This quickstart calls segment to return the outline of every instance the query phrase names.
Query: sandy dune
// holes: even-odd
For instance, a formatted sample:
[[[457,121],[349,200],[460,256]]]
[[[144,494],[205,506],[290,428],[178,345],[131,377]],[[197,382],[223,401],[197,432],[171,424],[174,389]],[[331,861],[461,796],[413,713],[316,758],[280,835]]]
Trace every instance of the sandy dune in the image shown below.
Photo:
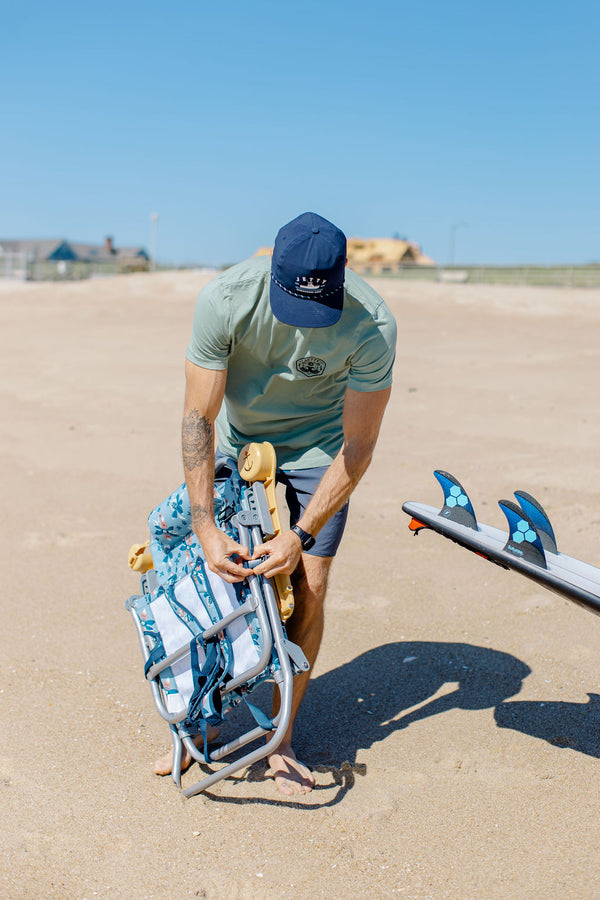
[[[395,389],[375,461],[355,494],[347,536],[333,571],[323,649],[297,727],[297,752],[317,770],[317,788],[304,803],[285,802],[260,768],[185,802],[171,781],[151,775],[152,760],[169,746],[168,730],[155,713],[143,678],[137,638],[123,603],[139,584],[125,564],[129,544],[146,538],[146,513],[182,480],[179,441],[184,356],[196,293],[208,275],[183,272],[61,284],[0,285],[2,553],[3,678],[0,688],[1,898],[207,898],[211,900],[346,898],[596,898],[600,895],[597,842],[600,759],[600,621],[591,614],[426,532],[412,538],[400,506],[407,498],[437,505],[442,497],[431,470],[444,467],[465,483],[481,521],[503,526],[496,500],[522,488],[537,496],[553,517],[560,549],[600,566],[600,418],[598,400],[600,292],[376,281],[398,319],[400,336]]]

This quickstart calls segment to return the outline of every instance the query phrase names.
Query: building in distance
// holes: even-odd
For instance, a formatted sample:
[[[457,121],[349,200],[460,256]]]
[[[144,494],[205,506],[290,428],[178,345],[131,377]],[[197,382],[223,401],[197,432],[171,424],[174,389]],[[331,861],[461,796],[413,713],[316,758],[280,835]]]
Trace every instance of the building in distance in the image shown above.
[[[348,263],[349,267],[358,273],[375,275],[386,274],[393,274],[408,266],[412,267],[416,266],[435,267],[434,260],[422,253],[419,243],[398,238],[355,238],[348,238],[347,245]]]
[[[421,252],[420,246],[415,242],[397,238],[354,238],[347,239],[348,266],[359,274],[381,275],[398,273],[404,268],[417,266],[436,267],[435,261]],[[254,256],[271,255],[272,247],[264,246],[257,249]]]
[[[65,239],[0,239],[0,264],[4,269],[11,268],[16,276],[38,279],[68,277],[82,278],[94,274],[107,274],[146,271],[150,268],[150,257],[142,246],[124,247],[115,247],[112,237],[107,237],[102,245],[98,245],[69,241]]]

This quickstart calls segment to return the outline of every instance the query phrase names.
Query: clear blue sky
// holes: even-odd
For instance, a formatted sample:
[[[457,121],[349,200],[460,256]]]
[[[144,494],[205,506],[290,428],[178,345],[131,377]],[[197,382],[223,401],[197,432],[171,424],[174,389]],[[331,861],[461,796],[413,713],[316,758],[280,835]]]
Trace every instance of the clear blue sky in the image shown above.
[[[542,0],[456,0],[272,0],[213,2],[202,0],[108,0],[95,4],[39,1],[4,5],[0,25],[1,127],[0,154],[0,237],[58,237],[100,243],[110,233],[118,245],[151,243],[150,213],[158,212],[158,259],[222,264],[249,256],[259,244],[271,243],[279,226],[307,209],[334,220],[349,236],[407,236],[440,262],[447,262],[453,225],[456,262],[586,262],[600,259],[600,7],[597,2]]]

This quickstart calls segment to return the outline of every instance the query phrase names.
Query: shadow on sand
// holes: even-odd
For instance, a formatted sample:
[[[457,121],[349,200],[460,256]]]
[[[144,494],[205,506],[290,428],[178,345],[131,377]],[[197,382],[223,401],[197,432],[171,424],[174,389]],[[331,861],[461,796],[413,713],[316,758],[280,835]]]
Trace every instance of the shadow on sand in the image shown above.
[[[500,704],[495,711],[495,721],[499,727],[512,729],[546,741],[556,747],[568,748],[593,757],[600,758],[600,694],[588,693],[588,703],[521,701]]]
[[[372,649],[344,665],[315,679],[310,686],[298,720],[296,739],[299,751],[316,764],[342,759],[355,763],[357,751],[371,746],[398,729],[408,727],[412,722],[454,709],[472,710],[494,708],[498,727],[514,729],[559,747],[565,747],[600,758],[600,695],[590,694],[588,703],[522,701],[504,702],[520,692],[522,682],[531,671],[525,663],[513,656],[496,650],[460,643],[420,642],[396,642]],[[450,683],[456,687],[442,696],[435,696]]]
[[[314,679],[311,683],[298,718],[295,739],[298,751],[316,764],[342,759],[355,763],[358,750],[368,747],[416,721],[454,709],[476,710],[495,707],[520,691],[523,679],[530,673],[529,666],[513,656],[496,650],[460,643],[422,642],[396,642],[373,648],[344,665]],[[440,690],[451,685],[453,689],[439,697]]]
[[[357,777],[366,775],[366,765],[357,762],[358,752],[419,720],[456,709],[471,710],[494,708],[498,727],[514,729],[560,747],[566,747],[600,758],[600,696],[591,693],[588,704],[528,701],[505,702],[521,690],[522,683],[531,670],[524,662],[509,654],[497,650],[461,643],[416,641],[390,643],[367,651],[346,664],[317,677],[311,682],[297,721],[294,742],[298,757],[307,761],[315,771],[328,774],[330,783],[313,792],[311,806],[293,800],[256,798],[250,802],[311,808],[336,805],[353,786]],[[265,766],[259,764],[246,773],[245,780],[265,780]],[[320,804],[316,795],[319,790],[326,791],[328,799]],[[220,802],[249,802],[219,796]],[[331,788],[336,788],[334,797],[329,793]]]

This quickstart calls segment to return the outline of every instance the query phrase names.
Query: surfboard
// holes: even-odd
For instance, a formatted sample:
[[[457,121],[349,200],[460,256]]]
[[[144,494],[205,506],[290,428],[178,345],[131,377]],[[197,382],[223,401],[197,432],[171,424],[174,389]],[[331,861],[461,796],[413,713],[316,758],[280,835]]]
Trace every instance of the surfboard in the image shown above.
[[[508,532],[478,522],[469,496],[459,481],[453,476],[441,469],[433,472],[444,493],[444,506],[440,509],[417,502],[406,501],[401,508],[412,518],[409,527],[415,535],[424,529],[430,529],[461,546],[506,569],[513,570],[600,616],[600,569],[575,558],[559,552],[554,531],[547,514],[539,502],[525,491],[516,491],[514,495],[517,501],[501,500],[499,505],[507,520]]]

